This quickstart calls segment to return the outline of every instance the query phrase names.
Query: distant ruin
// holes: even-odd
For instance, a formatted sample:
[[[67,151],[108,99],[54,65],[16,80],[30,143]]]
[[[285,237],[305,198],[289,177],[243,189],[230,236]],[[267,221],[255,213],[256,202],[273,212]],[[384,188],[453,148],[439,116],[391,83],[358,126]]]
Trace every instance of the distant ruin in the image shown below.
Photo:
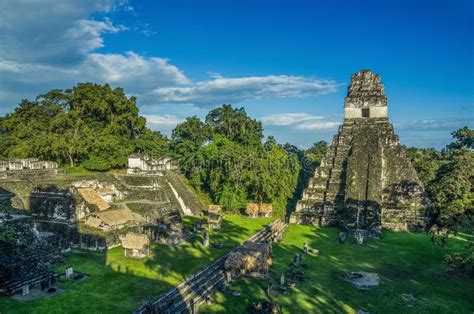
[[[135,154],[129,156],[128,161],[128,167],[127,174],[145,174],[154,173],[167,170],[174,170],[178,169],[178,168],[174,161],[169,157],[164,157],[154,158],[143,155]]]
[[[57,163],[52,161],[41,161],[37,159],[32,158],[30,159],[18,159],[0,160],[0,171],[17,170],[25,170],[30,169],[28,170],[49,169],[54,169],[58,168]]]
[[[427,202],[423,187],[394,130],[393,125],[388,122],[387,98],[384,93],[384,87],[378,75],[364,69],[352,76],[344,106],[344,120],[333,140],[331,147],[315,172],[290,218],[290,222],[326,226],[336,226],[350,230],[363,229],[373,236],[379,236],[382,228],[394,230],[419,230],[425,227],[425,214],[424,209]]]
[[[29,178],[33,177],[38,178],[42,178],[53,177],[63,173],[63,170],[58,168],[57,162],[52,161],[42,161],[35,158],[29,158],[25,159],[14,159],[0,160],[0,179],[14,178],[19,179]]]
[[[0,295],[29,295],[29,289],[46,291],[58,278],[58,274],[50,271],[51,267],[64,259],[64,253],[73,248],[93,250],[103,250],[123,245],[127,257],[144,257],[150,253],[149,245],[156,243],[168,245],[178,245],[191,234],[185,228],[181,215],[199,215],[204,207],[179,173],[170,170],[132,175],[97,173],[79,179],[73,176],[64,175],[57,177],[43,171],[64,171],[54,163],[43,163],[45,168],[35,161],[30,160],[20,167],[18,161],[12,163],[15,170],[10,170],[10,163],[2,169],[9,169],[0,172],[0,226],[15,235],[11,242],[0,242]]]
[[[143,258],[149,256],[149,246],[150,242],[147,236],[143,234],[135,233],[128,233],[123,237],[121,238],[122,244],[123,249],[124,247],[124,256],[126,257]]]

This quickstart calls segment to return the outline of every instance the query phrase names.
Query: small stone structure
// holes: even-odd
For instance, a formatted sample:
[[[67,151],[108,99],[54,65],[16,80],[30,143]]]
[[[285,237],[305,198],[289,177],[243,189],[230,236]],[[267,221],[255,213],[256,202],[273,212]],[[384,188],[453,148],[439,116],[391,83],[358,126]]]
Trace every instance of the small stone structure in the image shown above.
[[[57,169],[58,167],[56,162],[50,161],[42,161],[32,158],[27,159],[16,159],[0,160],[0,171],[25,170],[53,169]]]
[[[250,275],[253,277],[265,278],[272,263],[272,248],[270,243],[251,242],[247,241],[236,251],[231,253],[227,258],[224,265],[225,269],[232,273],[233,277],[237,277],[245,275]]]
[[[263,203],[259,204],[255,203],[247,203],[245,213],[249,216],[255,218],[259,216],[257,215],[260,215],[264,217],[271,217],[273,212],[273,205],[271,204]]]
[[[209,233],[207,231],[204,233],[203,240],[203,246],[207,248],[208,247],[209,247],[210,240],[209,237]]]
[[[428,203],[423,187],[392,126],[388,121],[387,108],[387,99],[384,93],[384,88],[379,76],[367,70],[363,70],[353,75],[348,90],[344,108],[345,116],[342,124],[319,168],[315,172],[290,218],[290,222],[328,226],[338,226],[346,230],[366,229],[372,237],[379,237],[382,228],[394,230],[422,230],[426,223],[425,207]]]
[[[53,177],[64,173],[63,169],[59,169],[57,163],[52,161],[41,161],[37,159],[30,158],[28,159],[14,159],[0,160],[0,179],[37,179]]]
[[[271,217],[273,212],[273,205],[271,204],[263,203],[259,205],[259,214],[263,216],[264,217]]]
[[[209,229],[220,229],[221,227],[222,216],[218,214],[214,213],[209,213],[208,216],[208,223]]]
[[[248,216],[253,217],[257,217],[259,212],[259,208],[258,204],[254,203],[249,203],[246,205],[246,209],[245,212]]]
[[[285,230],[286,230],[287,226],[287,225],[283,220],[279,219],[277,220],[275,220],[270,227],[271,233],[271,238],[272,242],[276,242],[281,241]]]
[[[269,313],[274,314],[278,314],[282,313],[282,311],[280,305],[275,301],[259,301],[261,302],[256,302],[251,304],[247,311],[248,314],[265,314]]]
[[[154,158],[147,156],[134,154],[136,155],[130,155],[128,159],[128,168],[127,173],[131,174],[150,173],[155,173],[167,170],[174,170],[178,169],[177,165],[174,162],[170,157],[164,157]]]
[[[118,193],[114,190],[110,188],[99,188],[98,187],[97,192],[103,200],[104,200],[109,203],[113,201],[117,196]]]
[[[212,204],[208,206],[208,213],[213,213],[218,214],[222,211],[222,207],[219,205]]]
[[[135,219],[133,215],[130,210],[123,208],[118,209],[114,209],[100,212],[95,212],[89,215],[85,220],[85,224],[91,227],[99,229],[103,231],[107,231],[121,228],[128,224],[132,223]]]
[[[73,267],[72,266],[68,266],[65,271],[65,277],[69,279],[73,277],[72,276],[74,275]]]
[[[101,196],[97,191],[91,188],[78,188],[79,193],[88,204],[96,206],[99,211],[104,211],[109,209],[110,207],[109,203],[105,200]]]
[[[29,294],[30,292],[29,286],[28,284],[24,284],[22,287],[22,295],[25,296]]]
[[[343,279],[348,282],[352,284],[358,288],[365,289],[370,288],[368,287],[378,286],[380,281],[378,274],[361,271],[354,271],[352,272],[348,272],[343,275]]]
[[[149,247],[150,241],[148,237],[144,234],[132,233],[127,233],[126,236],[121,238],[122,244],[123,249],[124,247],[124,256],[126,257],[143,258],[149,256]]]

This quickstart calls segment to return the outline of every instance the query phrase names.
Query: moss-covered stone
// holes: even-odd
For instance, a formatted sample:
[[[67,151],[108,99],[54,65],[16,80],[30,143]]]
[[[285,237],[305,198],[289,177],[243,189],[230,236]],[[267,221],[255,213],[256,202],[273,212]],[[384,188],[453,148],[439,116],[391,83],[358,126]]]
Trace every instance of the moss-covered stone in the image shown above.
[[[293,222],[344,227],[348,229],[367,229],[377,236],[383,228],[395,230],[418,230],[424,227],[425,219],[424,208],[427,202],[423,187],[410,161],[406,156],[393,127],[386,118],[375,117],[345,118],[333,140],[331,147],[304,193],[296,208],[296,212],[291,215],[290,221]],[[351,92],[355,87],[376,88],[375,93],[365,89],[360,95],[364,99],[356,103],[362,108],[381,105],[376,100],[383,96],[379,95],[384,87],[371,71],[363,75],[354,75],[349,90],[351,101],[355,103],[355,98],[359,94]],[[375,84],[358,81],[366,79],[379,82]],[[372,103],[371,94],[378,95]]]

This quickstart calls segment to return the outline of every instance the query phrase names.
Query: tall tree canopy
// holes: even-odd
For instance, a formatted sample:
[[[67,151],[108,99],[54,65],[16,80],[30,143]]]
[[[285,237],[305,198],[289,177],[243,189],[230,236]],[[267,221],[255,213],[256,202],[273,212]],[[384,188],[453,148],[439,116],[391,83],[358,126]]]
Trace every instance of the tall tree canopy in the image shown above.
[[[46,160],[54,160],[71,166],[80,165],[92,170],[104,170],[126,166],[128,155],[133,152],[138,152],[154,155],[166,153],[167,147],[167,140],[158,132],[153,132],[146,128],[146,119],[139,116],[135,97],[128,98],[121,88],[112,89],[108,84],[102,85],[87,83],[81,83],[71,89],[61,90],[54,90],[38,96],[35,101],[23,100],[13,113],[0,119],[0,132],[3,157],[19,158],[34,157]]]
[[[293,195],[300,167],[297,156],[289,152],[276,142],[274,138],[270,136],[264,144],[262,123],[249,117],[243,108],[234,108],[229,105],[224,105],[209,112],[203,122],[196,117],[190,117],[174,129],[171,137],[170,146],[171,151],[179,161],[183,172],[195,187],[208,193],[213,201],[220,204],[225,208],[233,210],[244,207],[246,202],[270,202],[274,204],[282,215],[287,202]]]
[[[473,141],[474,131],[466,127],[464,127],[452,133],[454,140],[451,144],[447,145],[445,149],[440,152],[433,149],[423,149],[411,148],[407,149],[407,154],[411,159],[420,179],[424,184],[431,202],[429,209],[432,229],[443,234],[445,241],[450,233],[455,232],[461,227],[467,223],[472,224],[474,209],[474,154],[472,145]]]

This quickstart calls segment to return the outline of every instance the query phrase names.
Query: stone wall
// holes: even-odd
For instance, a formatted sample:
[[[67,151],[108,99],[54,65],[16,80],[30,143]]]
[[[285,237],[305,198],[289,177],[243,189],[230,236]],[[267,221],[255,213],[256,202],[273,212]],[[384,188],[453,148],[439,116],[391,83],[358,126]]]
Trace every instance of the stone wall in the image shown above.
[[[146,156],[140,155],[131,155],[128,159],[128,174],[142,174],[159,172],[169,170],[176,170],[177,166],[171,158],[167,157],[154,158]]]
[[[377,107],[374,106],[366,109],[370,111],[369,112],[371,118],[387,118],[388,114],[388,111],[387,106],[383,106]],[[362,113],[362,108],[355,108],[347,107],[345,108],[344,109],[344,118],[347,119],[354,119],[363,118]]]
[[[62,250],[66,248],[64,239],[55,234],[49,233],[41,233],[35,228],[33,220],[28,218],[1,222],[14,231],[15,235],[15,240],[11,242],[0,241],[0,249],[2,253],[0,256],[0,290],[9,295],[16,293],[21,290],[22,285],[33,285],[38,283],[48,277],[50,268],[57,263],[63,260]]]
[[[52,161],[41,161],[37,159],[16,159],[0,160],[0,171],[17,170],[29,170],[50,169],[54,169],[58,168],[57,163]]]
[[[75,201],[72,192],[68,189],[63,188],[53,185],[47,185],[43,186],[36,186],[31,193],[29,198],[30,210],[31,214],[34,216],[40,217],[44,219],[49,219],[67,221],[72,223],[76,220]]]

